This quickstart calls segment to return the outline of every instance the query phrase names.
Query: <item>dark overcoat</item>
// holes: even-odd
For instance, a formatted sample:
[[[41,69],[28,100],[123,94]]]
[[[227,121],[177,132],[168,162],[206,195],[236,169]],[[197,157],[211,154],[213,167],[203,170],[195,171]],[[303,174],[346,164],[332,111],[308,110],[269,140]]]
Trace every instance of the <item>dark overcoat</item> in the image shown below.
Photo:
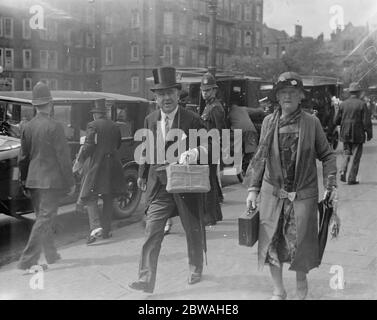
[[[72,172],[72,168],[70,150],[64,132],[63,125],[43,113],[38,113],[34,118],[24,125],[21,137],[21,146],[18,161],[18,165],[20,170],[21,180],[26,182],[25,186],[28,188],[39,189],[59,189],[66,191],[75,184]]]
[[[291,270],[295,270],[307,272],[311,269],[319,265],[318,240],[318,220],[317,216],[318,204],[318,185],[316,159],[322,161],[323,171],[323,180],[326,188],[330,174],[336,176],[336,157],[327,140],[319,119],[314,116],[302,111],[299,123],[299,137],[295,176],[296,196],[293,202],[297,232],[297,248],[294,260],[291,265]],[[265,166],[250,170],[250,176],[246,177],[249,187],[260,188],[260,223],[258,245],[258,256],[259,268],[264,265],[268,249],[277,228],[284,200],[279,197],[280,191],[284,187],[284,183],[278,143],[278,126],[274,133],[273,144]],[[273,115],[268,115],[264,120],[262,125],[261,138],[266,134],[266,130]]]
[[[84,170],[82,180],[79,200],[84,201],[93,195],[106,194],[118,195],[123,194],[126,190],[126,183],[118,150],[121,145],[121,137],[120,128],[111,120],[103,118],[90,122],[87,127],[86,139],[81,151],[79,161],[85,162],[88,157],[87,166]]]
[[[371,116],[369,111],[365,102],[353,95],[348,99],[341,103],[336,119],[336,123],[340,126],[340,138],[342,142],[346,142],[356,144],[360,144],[364,143],[366,138],[365,133],[371,140],[373,132],[372,127]]]
[[[156,110],[150,114],[145,118],[144,127],[153,133],[153,153],[154,163],[150,163],[150,158],[148,163],[141,164],[139,167],[139,177],[142,178],[147,179],[147,187],[145,199],[146,203],[146,211],[156,196],[160,188],[166,188],[166,172],[156,170],[161,168],[162,164],[157,163],[157,158],[158,144],[157,142],[159,121],[161,121],[161,110]],[[203,125],[198,115],[179,106],[172,125],[171,129],[181,129],[185,134],[188,141],[189,133],[189,129],[202,129]],[[182,193],[173,198],[177,201],[183,201],[185,205],[180,207],[188,208],[190,212],[187,212],[186,214],[198,216],[197,207],[199,202],[203,203],[203,195],[199,193]],[[166,144],[165,151],[175,142],[171,141]],[[189,149],[189,143],[187,142],[183,151]],[[148,149],[151,141],[147,140],[146,143]],[[178,211],[177,211],[172,215],[178,215]]]

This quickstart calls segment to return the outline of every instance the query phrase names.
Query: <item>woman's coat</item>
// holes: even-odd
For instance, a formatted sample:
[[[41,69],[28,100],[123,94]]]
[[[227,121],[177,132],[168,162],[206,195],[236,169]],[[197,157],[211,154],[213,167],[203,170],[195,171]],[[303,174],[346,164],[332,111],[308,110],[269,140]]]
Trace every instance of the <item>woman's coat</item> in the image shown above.
[[[307,272],[319,265],[318,240],[318,220],[317,216],[318,204],[318,186],[316,158],[323,162],[323,182],[326,188],[328,181],[328,176],[337,174],[336,157],[326,138],[325,134],[317,117],[303,111],[299,123],[299,137],[295,179],[295,192],[288,195],[293,201],[297,231],[297,249],[294,260],[291,265],[291,270]],[[284,185],[278,143],[278,129],[276,126],[274,134],[273,143],[269,156],[264,167],[255,168],[250,170],[249,187],[260,188],[261,199],[260,204],[260,221],[258,251],[258,260],[260,268],[264,265],[268,249],[277,227],[284,200],[287,196],[281,190]],[[265,118],[263,123],[261,137],[265,135],[269,123],[272,119],[272,114]]]

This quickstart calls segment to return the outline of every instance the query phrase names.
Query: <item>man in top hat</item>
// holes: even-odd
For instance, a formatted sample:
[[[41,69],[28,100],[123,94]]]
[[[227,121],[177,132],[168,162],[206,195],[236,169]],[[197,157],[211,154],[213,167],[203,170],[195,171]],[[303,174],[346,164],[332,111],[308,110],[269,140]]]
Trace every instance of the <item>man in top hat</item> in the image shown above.
[[[208,130],[217,129],[221,138],[222,133],[222,129],[226,129],[225,112],[223,107],[220,101],[217,97],[217,93],[218,87],[214,76],[209,73],[205,73],[202,78],[200,87],[203,99],[205,100],[206,105],[201,116],[201,118]],[[218,164],[210,164],[210,173],[211,191],[206,194],[205,216],[204,217],[206,225],[215,225],[217,222],[222,220],[222,213],[220,203],[223,202],[223,196],[218,175]],[[221,148],[221,144],[217,147]]]
[[[88,245],[94,242],[100,235],[104,239],[111,237],[111,222],[113,210],[113,198],[126,192],[126,183],[120,158],[118,151],[121,145],[121,133],[119,127],[111,120],[107,118],[106,102],[104,98],[95,101],[95,107],[91,110],[94,121],[88,123],[87,128],[85,142],[80,153],[78,161],[83,163],[89,158],[86,168],[84,164],[80,195],[77,203],[87,206],[89,218],[90,229],[90,233],[87,240]],[[98,203],[99,196],[103,201],[103,209],[99,210]]]
[[[131,289],[152,293],[155,287],[158,258],[164,236],[164,228],[169,217],[179,215],[186,234],[189,267],[188,284],[195,284],[201,280],[203,265],[203,250],[205,249],[204,228],[201,222],[201,215],[203,207],[202,195],[197,193],[173,194],[166,191],[167,178],[165,168],[166,163],[151,163],[147,158],[145,163],[140,165],[138,183],[139,188],[146,191],[146,218],[145,239],[141,253],[138,275],[138,280],[129,284]],[[146,151],[152,147],[154,159],[158,159],[157,154],[159,144],[165,146],[164,152],[167,162],[173,162],[174,158],[169,160],[167,150],[174,142],[171,135],[174,129],[180,129],[185,133],[186,141],[182,135],[184,152],[176,155],[180,163],[187,163],[194,164],[198,163],[201,154],[209,150],[202,147],[189,148],[188,138],[190,129],[201,129],[203,126],[198,115],[178,105],[180,86],[176,81],[176,69],[168,66],[154,69],[153,73],[155,86],[150,90],[154,92],[156,102],[159,108],[145,118],[144,127],[152,132],[154,136],[154,141],[146,140]],[[153,146],[149,145],[154,142]]]
[[[74,179],[72,173],[70,152],[64,132],[63,125],[50,117],[52,106],[52,97],[47,85],[39,81],[34,87],[32,93],[32,103],[37,112],[35,117],[25,124],[21,136],[21,147],[18,162],[20,173],[20,181],[25,190],[25,194],[30,195],[36,216],[36,220],[32,228],[28,243],[22,254],[18,264],[19,269],[26,270],[37,264],[43,249],[47,263],[52,264],[61,258],[54,244],[53,233],[53,221],[58,209],[59,201],[66,193],[73,196],[74,190]]]
[[[369,141],[373,138],[371,117],[365,102],[360,99],[360,95],[362,91],[361,86],[357,83],[351,83],[349,88],[350,96],[347,100],[341,103],[339,109],[335,123],[340,126],[340,138],[343,143],[344,148],[343,155],[343,162],[340,169],[340,180],[346,182],[350,185],[358,184],[357,178],[363,147],[365,140]]]

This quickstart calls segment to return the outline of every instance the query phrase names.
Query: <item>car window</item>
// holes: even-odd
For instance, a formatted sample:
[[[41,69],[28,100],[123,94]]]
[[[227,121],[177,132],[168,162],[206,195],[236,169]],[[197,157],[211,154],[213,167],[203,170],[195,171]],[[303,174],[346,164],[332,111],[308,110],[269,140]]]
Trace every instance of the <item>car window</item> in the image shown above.
[[[54,105],[53,118],[57,121],[63,124],[64,132],[68,140],[73,140],[74,136],[74,129],[71,124],[71,105]]]
[[[118,105],[116,109],[116,123],[120,129],[122,138],[127,137],[131,137],[134,135],[135,121],[133,114],[133,108],[131,108],[131,106],[122,105]]]

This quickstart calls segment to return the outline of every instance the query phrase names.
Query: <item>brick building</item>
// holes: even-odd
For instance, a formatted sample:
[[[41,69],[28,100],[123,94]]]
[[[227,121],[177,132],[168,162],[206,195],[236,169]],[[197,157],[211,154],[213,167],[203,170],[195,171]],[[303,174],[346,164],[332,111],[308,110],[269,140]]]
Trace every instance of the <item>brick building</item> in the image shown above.
[[[98,5],[94,1],[80,0],[51,0],[47,2],[23,0],[16,1],[6,0],[0,0],[0,64],[2,71],[0,75],[0,90],[31,90],[34,84],[41,80],[45,81],[51,89],[95,90],[100,92],[101,86],[99,69],[100,43],[100,19],[97,9]]]
[[[103,26],[101,34],[102,50],[102,86],[104,91],[129,94],[145,97],[151,97],[145,79],[151,76],[151,69],[158,65],[173,65],[178,68],[191,67],[207,67],[209,63],[209,26],[208,1],[204,0],[102,0]],[[234,54],[241,55],[262,54],[263,0],[218,0],[217,31],[217,67],[222,68],[226,63],[228,58]]]

